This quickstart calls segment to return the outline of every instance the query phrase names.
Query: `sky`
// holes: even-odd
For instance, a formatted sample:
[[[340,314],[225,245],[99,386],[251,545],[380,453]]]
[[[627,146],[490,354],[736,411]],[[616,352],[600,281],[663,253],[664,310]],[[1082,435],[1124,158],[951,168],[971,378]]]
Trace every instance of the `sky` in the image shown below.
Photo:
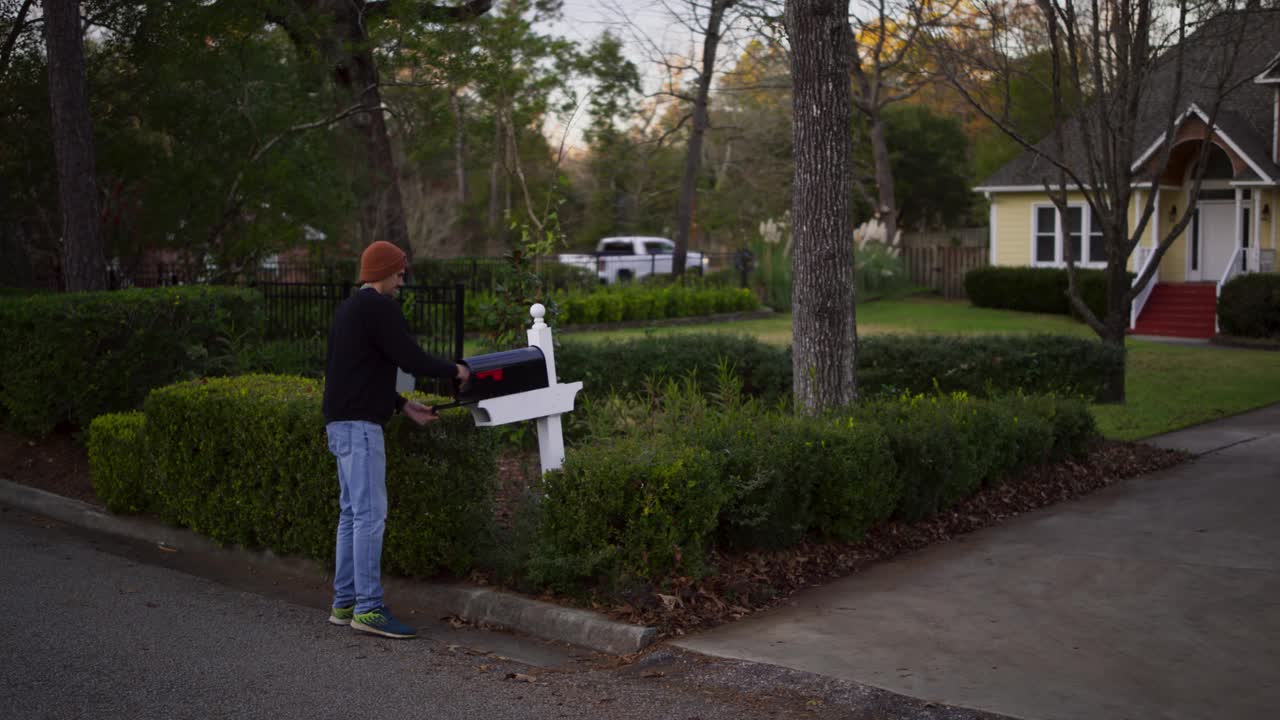
[[[674,19],[671,10],[688,12],[689,0],[563,0],[562,20],[541,26],[546,32],[586,45],[591,43],[609,29],[623,40],[627,57],[635,64],[641,73],[645,93],[655,93],[663,84],[665,72],[654,60],[661,55],[700,58],[702,38]],[[574,119],[568,143],[581,148],[581,131],[588,119],[581,114]],[[563,122],[551,122],[547,129],[548,137],[557,140],[563,133]]]

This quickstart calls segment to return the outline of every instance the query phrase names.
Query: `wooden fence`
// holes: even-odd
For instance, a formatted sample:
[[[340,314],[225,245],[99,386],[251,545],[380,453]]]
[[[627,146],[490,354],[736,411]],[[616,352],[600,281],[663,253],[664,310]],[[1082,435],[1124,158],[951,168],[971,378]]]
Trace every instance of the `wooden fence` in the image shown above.
[[[907,272],[914,283],[931,288],[949,299],[965,299],[964,275],[971,270],[987,266],[989,262],[989,251],[984,247],[933,246],[902,247],[901,252]]]

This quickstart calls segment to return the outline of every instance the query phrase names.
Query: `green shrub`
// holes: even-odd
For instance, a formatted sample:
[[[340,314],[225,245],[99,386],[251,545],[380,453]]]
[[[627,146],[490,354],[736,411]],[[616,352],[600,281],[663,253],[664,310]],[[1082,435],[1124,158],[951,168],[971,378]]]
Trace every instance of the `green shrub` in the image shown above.
[[[101,415],[93,420],[89,427],[88,451],[92,485],[97,496],[111,512],[122,514],[134,514],[147,511],[149,506],[145,489],[147,485],[146,474],[151,470],[145,438],[145,418],[142,412],[133,412]]]
[[[882,242],[871,242],[860,248],[854,248],[854,283],[859,298],[887,293],[905,288],[911,284],[903,258],[893,254]]]
[[[697,574],[703,552],[690,557],[686,548],[707,549],[712,542],[738,550],[786,548],[811,535],[850,542],[893,515],[911,522],[930,516],[1033,464],[1084,452],[1098,435],[1083,401],[1020,395],[981,400],[962,393],[907,396],[865,403],[840,415],[814,418],[763,409],[758,401],[744,396],[742,385],[722,360],[710,391],[702,393],[692,375],[680,382],[650,383],[645,392],[625,397],[616,395],[584,403],[584,441],[570,448],[568,470],[556,480],[555,503],[543,506],[531,579],[562,590],[592,585],[614,589],[638,582],[660,582],[666,573]],[[668,477],[669,462],[692,465],[687,486],[656,482],[653,477]],[[637,532],[625,517],[636,511],[629,501],[659,516]],[[656,503],[645,497],[651,487],[671,492]],[[629,542],[639,543],[642,550],[628,555]],[[663,542],[681,552],[662,553]],[[714,524],[706,513],[719,506]],[[638,457],[636,469],[624,468]]]
[[[147,474],[144,491],[151,508],[166,520],[190,528],[218,541],[331,560],[338,509],[335,462],[327,447],[320,405],[322,385],[309,379],[254,375],[180,383],[155,390],[146,400],[146,431],[153,471]],[[387,570],[412,575],[432,575],[443,569],[460,574],[471,567],[478,549],[487,541],[492,515],[492,482],[496,468],[494,434],[475,429],[468,412],[446,411],[441,420],[421,429],[398,415],[386,426],[387,482],[390,503],[383,557]]]
[[[982,400],[964,394],[907,396],[865,403],[840,415],[809,417],[762,409],[757,401],[743,397],[740,385],[722,364],[713,390],[703,393],[692,379],[652,386],[646,394],[586,402],[584,441],[571,446],[565,471],[549,482],[550,503],[542,503],[531,577],[537,585],[563,590],[594,586],[616,590],[637,583],[660,583],[668,573],[697,574],[710,543],[738,550],[787,548],[810,536],[851,542],[891,516],[914,522],[944,510],[1034,464],[1085,452],[1098,435],[1084,402],[1041,396],[1013,396]],[[672,483],[678,465],[687,483]]]
[[[749,249],[752,259],[749,283],[764,304],[781,312],[791,311],[793,277],[792,242],[786,221],[780,224],[770,222],[767,229],[762,227],[765,236],[755,235],[749,239]]]
[[[966,274],[964,282],[967,296],[974,306],[1030,312],[1075,315],[1067,299],[1068,277],[1066,268],[1002,267],[986,267],[973,270]],[[1102,270],[1078,268],[1077,273],[1082,300],[1101,319],[1106,314],[1106,272]],[[1131,283],[1135,275],[1127,273],[1127,281]]]
[[[318,338],[313,340],[269,340],[254,346],[242,348],[237,365],[240,372],[247,373],[259,373],[303,376],[317,379],[323,377],[325,369],[326,339]]]
[[[1053,335],[914,336],[870,336],[860,339],[857,359],[859,391],[864,398],[910,393],[961,392],[984,396],[1018,392],[1095,398],[1108,372],[1124,360],[1117,349],[1093,340]],[[671,379],[692,377],[703,387],[715,387],[718,362],[726,358],[742,381],[744,392],[770,406],[787,399],[792,388],[792,364],[790,350],[772,346],[750,337],[711,333],[646,337],[628,340],[587,343],[564,337],[557,352],[557,367],[563,379],[584,381],[587,393],[601,397],[611,392],[635,393]]]
[[[1077,457],[1087,452],[1099,436],[1095,419],[1085,404],[1048,396],[1027,396],[1005,400],[1022,419],[1031,417],[1047,425],[1051,433],[1051,441],[1046,452],[1037,448],[1039,456],[1025,457],[1022,462],[1023,466],[1050,460]]]
[[[21,298],[0,298],[0,403],[16,430],[42,436],[64,421],[84,429],[99,414],[137,409],[150,389],[188,377],[234,372],[237,348],[260,343],[264,325],[261,295],[251,290],[217,287],[193,286],[89,293],[42,294]]]
[[[579,447],[566,458],[564,469],[546,475],[537,547],[527,575],[532,583],[562,591],[574,590],[586,581],[617,588],[653,582],[674,571],[695,576],[703,572],[708,545],[728,493],[720,478],[718,463],[708,450],[662,439],[636,436]]]
[[[547,287],[557,290],[563,290],[586,291],[598,286],[599,278],[594,271],[582,267],[557,263],[545,263],[538,269],[538,273]]]
[[[972,401],[944,396],[915,396],[898,400],[877,403],[862,407],[854,417],[859,422],[878,422],[887,433],[899,474],[903,483],[895,515],[910,523],[929,516],[976,491],[983,479],[978,443],[985,439],[977,438],[968,411]]]
[[[840,541],[857,540],[870,528],[889,517],[898,502],[901,484],[886,435],[877,424],[776,414],[741,413],[736,422],[726,423],[724,440],[711,448],[725,459],[724,474],[733,492],[720,522],[720,538],[728,546],[741,549],[777,549],[793,546],[811,532]]]
[[[791,465],[795,473],[811,475],[817,479],[815,490],[815,528],[822,536],[841,541],[857,541],[870,529],[890,517],[901,496],[903,481],[898,471],[887,433],[878,423],[850,423],[844,419],[845,426],[834,424],[808,423],[804,430],[810,437],[800,446],[793,446]]]
[[[625,307],[622,293],[605,291],[597,294],[597,301],[600,307],[599,314],[599,322],[606,323],[616,323],[623,320]]]
[[[510,266],[505,260],[496,258],[463,258],[448,259],[419,259],[412,262],[411,277],[414,284],[442,286],[462,282],[468,289],[469,294],[474,291],[491,292],[498,286],[510,280]],[[586,290],[596,286],[599,282],[595,272],[581,267],[553,262],[540,257],[535,271],[547,288]]]
[[[1251,273],[1238,276],[1223,286],[1217,309],[1221,333],[1228,335],[1261,338],[1280,338],[1280,273]]]
[[[601,287],[586,291],[557,292],[555,296],[562,308],[561,325],[581,325],[599,323],[638,322],[728,312],[739,312],[757,309],[758,304],[753,294],[745,289],[711,287],[693,281],[683,284],[643,283]]]
[[[587,393],[602,398],[613,392],[624,394],[642,392],[649,383],[660,385],[668,380],[692,377],[702,387],[715,387],[717,380],[717,365],[723,358],[728,360],[742,381],[746,395],[757,397],[767,404],[773,404],[791,391],[791,359],[787,350],[770,346],[751,337],[706,333],[642,338],[630,340],[587,343],[564,336],[556,352],[557,370],[565,381],[583,380]]]
[[[981,486],[994,484],[1022,468],[1056,457],[1078,456],[1097,439],[1096,428],[1084,402],[1047,396],[1021,396],[982,401],[960,394],[945,396],[912,396],[866,404],[856,408],[850,416],[861,422],[878,422],[887,434],[902,484],[901,499],[894,514],[911,523],[945,509],[975,493]]]
[[[857,359],[859,388],[865,396],[889,393],[965,392],[981,396],[1019,391],[1028,393],[1096,397],[1103,388],[1105,378],[1125,361],[1119,349],[1091,339],[1049,335],[924,336],[917,335],[864,337],[860,339]]]

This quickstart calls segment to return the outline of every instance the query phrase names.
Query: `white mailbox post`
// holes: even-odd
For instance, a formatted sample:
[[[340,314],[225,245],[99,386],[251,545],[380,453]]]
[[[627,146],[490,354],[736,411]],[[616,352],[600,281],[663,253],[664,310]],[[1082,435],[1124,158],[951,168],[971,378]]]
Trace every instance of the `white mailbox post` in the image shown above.
[[[548,387],[481,400],[469,406],[477,427],[488,427],[535,419],[542,473],[561,468],[564,460],[564,445],[560,415],[573,410],[576,396],[583,386],[582,382],[562,384],[557,381],[551,328],[544,322],[545,308],[542,304],[534,304],[530,311],[534,323],[527,332],[530,347],[539,347],[545,359]]]

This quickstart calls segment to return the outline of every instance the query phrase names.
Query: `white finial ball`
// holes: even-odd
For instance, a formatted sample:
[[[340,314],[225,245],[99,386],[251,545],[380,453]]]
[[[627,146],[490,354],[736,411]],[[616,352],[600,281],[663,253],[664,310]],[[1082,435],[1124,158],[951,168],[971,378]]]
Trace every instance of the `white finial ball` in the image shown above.
[[[535,320],[540,321],[544,318],[546,311],[545,307],[540,303],[535,303],[530,310],[531,315]]]

